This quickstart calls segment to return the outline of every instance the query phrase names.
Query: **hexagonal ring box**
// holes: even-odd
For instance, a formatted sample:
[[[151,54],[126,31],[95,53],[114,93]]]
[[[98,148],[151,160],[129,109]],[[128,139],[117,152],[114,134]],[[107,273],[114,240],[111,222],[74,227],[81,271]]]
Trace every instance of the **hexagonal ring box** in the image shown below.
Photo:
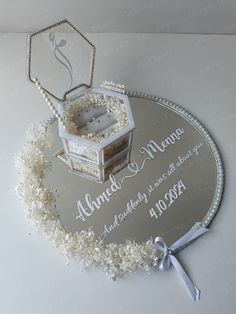
[[[29,51],[29,79],[35,83],[35,78],[40,81],[41,90],[48,100],[49,95],[56,99],[58,104],[57,116],[61,117],[58,121],[59,133],[63,143],[64,151],[69,169],[73,173],[78,174],[86,178],[102,182],[106,181],[110,175],[118,172],[129,164],[130,158],[133,132],[135,125],[128,98],[125,94],[116,92],[105,88],[96,88],[92,87],[95,56],[95,46],[73,25],[67,19],[38,31],[30,36]]]

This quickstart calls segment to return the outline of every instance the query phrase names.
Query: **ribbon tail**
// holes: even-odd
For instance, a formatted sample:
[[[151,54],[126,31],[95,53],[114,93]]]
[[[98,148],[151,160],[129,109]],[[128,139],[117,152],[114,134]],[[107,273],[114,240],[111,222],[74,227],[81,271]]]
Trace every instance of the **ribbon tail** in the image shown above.
[[[209,231],[209,229],[200,226],[201,224],[200,222],[196,222],[192,228],[185,234],[183,236],[170,246],[170,248],[173,252],[174,251],[184,244],[186,244],[191,241]]]
[[[200,298],[200,291],[194,284],[190,279],[186,272],[185,272],[183,268],[175,256],[170,254],[169,256],[171,260],[172,265],[173,265],[180,276],[182,280],[183,280],[187,288],[189,293],[194,301],[199,300]]]
[[[171,264],[171,262],[168,254],[164,253],[164,254],[161,261],[159,265],[159,269],[162,271],[165,271],[170,268]]]

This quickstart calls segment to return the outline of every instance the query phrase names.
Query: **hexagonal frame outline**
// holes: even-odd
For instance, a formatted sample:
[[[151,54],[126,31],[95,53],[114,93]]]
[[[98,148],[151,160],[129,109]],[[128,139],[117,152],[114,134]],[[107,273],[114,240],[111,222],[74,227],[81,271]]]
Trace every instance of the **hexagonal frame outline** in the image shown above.
[[[62,24],[67,24],[73,29],[91,46],[92,50],[92,59],[91,61],[89,83],[90,84],[82,83],[76,86],[65,92],[63,98],[60,98],[51,93],[51,92],[42,86],[42,89],[50,95],[57,100],[61,101],[65,101],[66,100],[66,96],[73,91],[81,87],[83,87],[88,88],[92,86],[93,82],[95,59],[96,47],[80,32],[78,28],[74,26],[71,22],[66,19],[65,19],[51,25],[31,34],[29,39],[28,60],[28,77],[31,82],[35,84],[35,83],[31,75],[31,54],[32,48],[31,50],[32,44],[32,38],[38,35],[39,34],[44,32],[54,27],[58,26]]]

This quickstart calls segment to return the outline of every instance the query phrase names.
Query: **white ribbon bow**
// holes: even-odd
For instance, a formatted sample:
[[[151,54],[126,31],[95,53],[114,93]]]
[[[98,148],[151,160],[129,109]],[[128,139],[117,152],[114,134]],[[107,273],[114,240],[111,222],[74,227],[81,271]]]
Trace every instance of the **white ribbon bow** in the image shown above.
[[[190,279],[177,259],[173,254],[177,250],[182,246],[186,245],[194,239],[207,232],[209,229],[202,227],[200,222],[197,222],[187,233],[178,240],[172,244],[169,249],[164,239],[160,236],[155,238],[155,247],[163,252],[163,255],[159,265],[159,269],[163,271],[169,269],[172,264],[176,270],[180,275],[187,287],[188,291],[193,299],[195,301],[200,299],[200,291],[193,283]]]

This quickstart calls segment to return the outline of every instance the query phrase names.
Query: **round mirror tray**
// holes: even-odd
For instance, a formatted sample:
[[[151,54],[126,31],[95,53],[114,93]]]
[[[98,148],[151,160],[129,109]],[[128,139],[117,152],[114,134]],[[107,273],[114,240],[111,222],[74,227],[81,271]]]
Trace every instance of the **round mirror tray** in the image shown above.
[[[52,164],[52,168],[45,179],[45,185],[57,191],[56,206],[54,210],[59,216],[62,224],[67,232],[73,232],[92,229],[97,239],[101,239],[107,244],[112,242],[122,243],[129,239],[140,243],[159,235],[165,238],[168,245],[180,238],[198,221],[204,226],[208,225],[217,210],[221,199],[223,184],[222,162],[215,144],[210,136],[203,126],[185,110],[174,104],[164,99],[139,93],[128,93],[136,127],[133,134],[132,146],[129,165],[101,184],[75,174],[70,173],[64,160],[61,140],[58,135],[58,125],[56,121],[52,122],[53,144],[45,154]]]
[[[18,194],[24,203],[26,215],[34,226],[51,240],[52,244],[58,248],[69,258],[77,257],[85,266],[94,263],[101,265],[112,277],[142,266],[146,269],[157,262],[161,256],[157,252],[154,241],[157,236],[161,236],[169,247],[184,235],[198,222],[204,228],[210,223],[218,208],[222,197],[223,187],[223,166],[217,147],[206,129],[190,114],[178,105],[159,97],[135,92],[127,92],[135,124],[130,151],[124,167],[124,161],[116,162],[107,170],[110,174],[104,183],[100,183],[70,172],[64,153],[61,139],[58,133],[58,122],[52,118],[42,126],[31,129],[24,147],[17,159],[17,165],[20,175],[19,184],[17,188]],[[180,250],[192,241],[187,242],[175,250]],[[48,129],[52,140],[48,140]]]

